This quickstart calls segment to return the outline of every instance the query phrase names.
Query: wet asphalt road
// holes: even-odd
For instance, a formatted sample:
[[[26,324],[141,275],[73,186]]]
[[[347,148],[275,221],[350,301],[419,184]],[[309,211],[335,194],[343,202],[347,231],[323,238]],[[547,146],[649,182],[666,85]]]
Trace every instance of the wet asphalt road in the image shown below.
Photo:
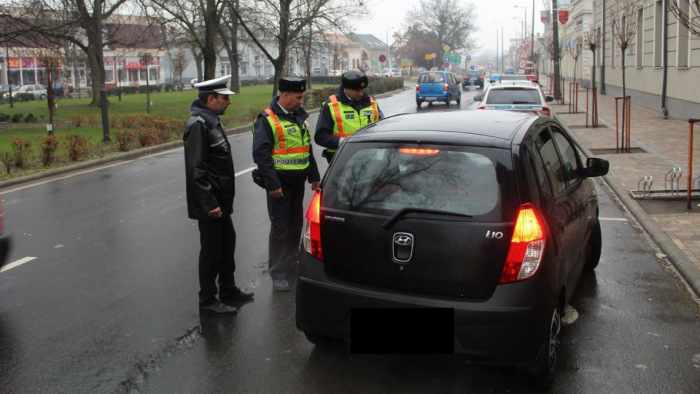
[[[0,393],[108,393],[117,392],[188,393],[192,392],[297,393],[353,392],[390,393],[538,392],[525,373],[509,367],[473,365],[457,356],[350,355],[348,348],[315,349],[294,326],[294,293],[273,293],[266,268],[268,222],[263,191],[251,182],[250,133],[230,137],[238,179],[234,221],[238,235],[236,282],[256,293],[255,300],[242,306],[236,317],[200,317],[197,308],[197,272],[198,234],[195,222],[186,218],[182,149],[102,169],[2,191],[7,229],[15,238],[10,260],[27,262],[0,274]],[[575,312],[567,316],[574,321],[563,328],[560,375],[551,392],[584,393],[700,393],[700,321],[697,301],[690,297],[643,233],[606,192],[606,187],[598,182],[604,241],[602,260],[595,274],[584,275],[571,304]],[[386,115],[416,111],[412,89],[378,101]],[[473,109],[472,92],[466,92],[460,107],[435,104],[420,111],[452,111]]]

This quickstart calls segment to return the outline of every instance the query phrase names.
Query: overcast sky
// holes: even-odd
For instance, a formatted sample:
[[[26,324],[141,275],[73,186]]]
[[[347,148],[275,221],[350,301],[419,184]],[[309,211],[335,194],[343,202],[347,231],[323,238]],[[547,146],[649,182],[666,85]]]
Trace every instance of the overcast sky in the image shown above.
[[[527,13],[527,37],[531,35],[532,10],[533,0],[459,0],[465,4],[472,2],[476,5],[476,13],[479,29],[474,36],[480,48],[475,49],[472,54],[477,54],[486,48],[496,50],[497,35],[500,47],[502,26],[506,47],[509,38],[515,38],[516,32],[520,37],[523,28],[522,19]],[[388,39],[392,42],[391,36],[395,30],[403,30],[407,12],[419,4],[419,0],[365,0],[372,13],[372,17],[360,23],[351,31],[362,34],[372,34],[384,41]],[[543,0],[535,0],[535,37],[544,31],[544,26],[540,20],[540,11],[544,10]],[[515,8],[516,4],[525,8]]]

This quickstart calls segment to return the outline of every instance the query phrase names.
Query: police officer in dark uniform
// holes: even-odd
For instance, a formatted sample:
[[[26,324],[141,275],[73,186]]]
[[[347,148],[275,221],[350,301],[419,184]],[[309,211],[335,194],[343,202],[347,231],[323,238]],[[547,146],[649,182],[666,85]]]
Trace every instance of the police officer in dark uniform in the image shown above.
[[[341,76],[341,84],[337,93],[328,97],[322,105],[316,127],[314,140],[317,144],[326,148],[323,152],[323,156],[330,162],[339,146],[347,137],[353,134],[359,129],[384,117],[376,101],[365,90],[368,85],[368,78],[364,73],[358,70],[348,70]]]
[[[253,125],[253,158],[263,176],[267,193],[267,205],[271,226],[269,238],[269,272],[273,282],[273,289],[277,291],[286,291],[290,289],[288,280],[291,271],[298,260],[299,246],[301,235],[303,215],[304,184],[308,180],[312,190],[317,190],[320,182],[320,176],[311,146],[311,134],[306,121],[308,115],[302,107],[306,83],[304,79],[287,77],[279,81],[280,96],[274,97],[269,107],[258,115]]]
[[[199,91],[198,98],[191,103],[190,116],[183,135],[184,147],[187,203],[189,217],[197,220],[200,234],[199,275],[200,288],[199,295],[199,305],[200,313],[213,314],[236,314],[237,308],[229,304],[250,299],[254,296],[236,287],[234,279],[235,263],[234,256],[236,236],[231,217],[235,192],[235,176],[230,145],[220,118],[231,103],[229,96],[235,94],[226,87],[230,75],[216,79],[202,82],[194,85]]]

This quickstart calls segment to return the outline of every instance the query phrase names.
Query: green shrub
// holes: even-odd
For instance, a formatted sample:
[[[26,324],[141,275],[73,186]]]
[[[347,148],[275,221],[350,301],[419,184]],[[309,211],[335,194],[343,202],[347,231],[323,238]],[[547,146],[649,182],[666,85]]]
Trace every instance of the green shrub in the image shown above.
[[[11,116],[9,114],[1,113],[0,114],[0,122],[9,122],[11,120]]]
[[[23,114],[18,113],[13,115],[12,116],[12,123],[19,123],[21,122],[23,118]]]
[[[32,123],[37,121],[38,120],[35,115],[30,113],[24,119],[25,123]]]

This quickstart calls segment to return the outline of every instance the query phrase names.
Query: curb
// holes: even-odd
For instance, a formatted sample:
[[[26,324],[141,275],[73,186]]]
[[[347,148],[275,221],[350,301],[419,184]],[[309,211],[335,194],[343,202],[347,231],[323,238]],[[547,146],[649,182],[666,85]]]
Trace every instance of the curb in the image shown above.
[[[700,296],[700,272],[671,239],[649,216],[646,212],[629,194],[612,175],[609,174],[602,177],[621,202],[630,212],[639,223],[652,240],[658,245],[675,268],[695,294],[695,297]],[[568,125],[562,121],[556,113],[552,116],[566,127],[576,146],[583,152],[586,157],[595,157],[587,147],[583,145],[569,129]]]

